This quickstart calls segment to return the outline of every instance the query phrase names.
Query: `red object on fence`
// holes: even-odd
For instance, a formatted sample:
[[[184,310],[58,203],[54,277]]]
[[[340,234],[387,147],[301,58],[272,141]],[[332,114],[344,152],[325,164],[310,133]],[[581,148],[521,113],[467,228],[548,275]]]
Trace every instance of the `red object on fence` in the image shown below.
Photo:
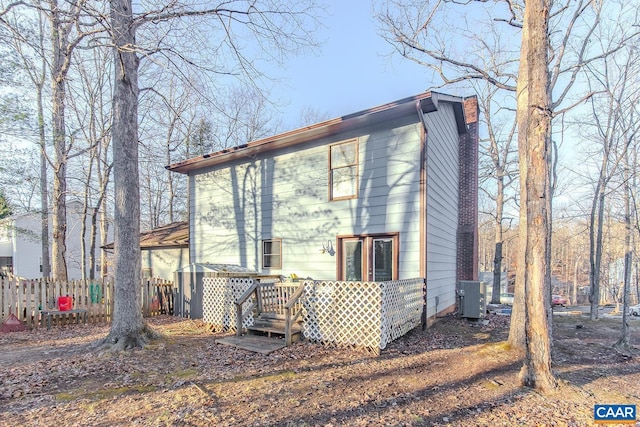
[[[68,311],[72,309],[73,301],[71,296],[60,296],[58,299],[58,309],[61,311]]]
[[[26,330],[26,326],[13,314],[9,314],[2,324],[0,331],[4,333],[7,332],[17,332]]]

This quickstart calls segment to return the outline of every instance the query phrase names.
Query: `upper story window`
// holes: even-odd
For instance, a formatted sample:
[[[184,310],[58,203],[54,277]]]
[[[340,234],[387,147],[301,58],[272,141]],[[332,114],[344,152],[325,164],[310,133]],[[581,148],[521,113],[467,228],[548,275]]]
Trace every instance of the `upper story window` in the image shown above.
[[[358,147],[357,138],[349,141],[330,146],[330,160],[329,164],[330,172],[330,200],[337,200],[357,197],[358,179]]]
[[[282,243],[281,239],[272,239],[268,240],[262,240],[262,268],[271,268],[278,269],[282,268]]]

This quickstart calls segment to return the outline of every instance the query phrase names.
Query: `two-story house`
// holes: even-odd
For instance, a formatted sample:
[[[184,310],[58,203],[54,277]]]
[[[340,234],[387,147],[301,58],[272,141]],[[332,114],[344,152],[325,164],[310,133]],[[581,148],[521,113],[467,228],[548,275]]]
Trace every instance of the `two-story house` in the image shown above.
[[[188,175],[189,201],[189,256],[192,263],[234,264],[263,273],[346,281],[383,281],[421,277],[426,278],[428,298],[427,311],[429,317],[455,309],[457,280],[477,280],[478,107],[476,97],[463,98],[434,92],[427,92],[377,107],[171,165],[167,169]]]

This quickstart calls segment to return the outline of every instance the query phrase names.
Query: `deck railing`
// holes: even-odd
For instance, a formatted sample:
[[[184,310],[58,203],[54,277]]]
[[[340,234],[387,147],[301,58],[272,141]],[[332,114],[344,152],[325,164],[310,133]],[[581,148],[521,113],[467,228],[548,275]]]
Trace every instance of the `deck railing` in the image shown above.
[[[300,283],[285,282],[283,283],[265,283],[261,281],[259,285],[260,291],[260,305],[259,310],[262,312],[272,312],[281,315],[285,315],[285,305],[293,295],[299,287]],[[301,309],[302,305],[299,299],[294,309]]]

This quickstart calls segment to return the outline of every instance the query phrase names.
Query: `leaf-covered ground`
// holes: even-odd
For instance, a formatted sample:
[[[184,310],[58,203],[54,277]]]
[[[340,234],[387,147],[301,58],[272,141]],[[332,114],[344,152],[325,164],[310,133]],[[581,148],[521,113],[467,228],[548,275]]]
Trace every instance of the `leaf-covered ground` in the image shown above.
[[[142,350],[124,353],[97,352],[89,346],[108,333],[108,326],[72,325],[37,331],[0,334],[0,426],[381,426],[593,426],[593,405],[600,403],[640,403],[640,359],[637,350],[627,355],[611,349],[619,334],[620,319],[602,319],[594,323],[580,316],[555,316],[554,366],[561,384],[556,394],[545,396],[517,386],[516,375],[522,364],[522,354],[505,346],[509,317],[490,315],[487,325],[453,317],[443,318],[424,332],[418,329],[393,343],[378,356],[302,342],[266,356],[215,344],[216,335],[202,322],[162,316],[149,321],[165,338]],[[640,343],[640,319],[632,321],[632,343]]]

